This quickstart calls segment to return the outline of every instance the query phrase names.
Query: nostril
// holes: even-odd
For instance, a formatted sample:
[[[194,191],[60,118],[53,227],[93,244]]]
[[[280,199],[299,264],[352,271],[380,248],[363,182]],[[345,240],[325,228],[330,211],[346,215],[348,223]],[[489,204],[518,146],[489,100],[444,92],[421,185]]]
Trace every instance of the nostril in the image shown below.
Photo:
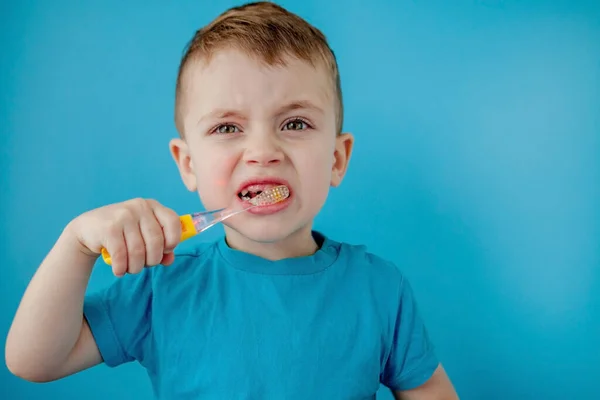
[[[276,165],[282,162],[285,156],[283,152],[279,149],[275,147],[271,146],[267,144],[257,144],[249,148],[245,149],[244,153],[243,158],[247,164],[252,165]]]
[[[248,159],[246,162],[249,164],[257,164],[272,165],[276,165],[280,163],[281,161],[282,160],[276,159],[264,161],[259,160],[255,159]]]

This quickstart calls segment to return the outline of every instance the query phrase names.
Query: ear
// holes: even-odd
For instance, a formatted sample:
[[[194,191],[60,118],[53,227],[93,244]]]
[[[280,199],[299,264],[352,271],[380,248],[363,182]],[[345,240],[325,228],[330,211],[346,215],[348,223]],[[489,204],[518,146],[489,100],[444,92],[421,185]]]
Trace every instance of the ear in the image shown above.
[[[334,160],[332,168],[331,182],[331,186],[339,186],[347,170],[353,147],[354,141],[354,137],[349,133],[343,133],[336,137],[334,156]]]
[[[169,146],[172,156],[178,168],[184,184],[189,191],[197,191],[197,183],[192,160],[187,143],[183,139],[177,138],[170,141]]]

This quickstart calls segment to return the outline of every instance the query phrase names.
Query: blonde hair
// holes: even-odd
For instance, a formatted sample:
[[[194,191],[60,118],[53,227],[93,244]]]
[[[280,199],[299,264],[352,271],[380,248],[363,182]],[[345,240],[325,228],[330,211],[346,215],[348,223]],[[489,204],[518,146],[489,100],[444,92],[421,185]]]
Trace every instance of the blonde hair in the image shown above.
[[[320,64],[325,66],[334,86],[336,107],[336,126],[337,134],[341,134],[343,122],[343,109],[341,85],[338,67],[335,56],[322,32],[297,15],[290,12],[280,6],[270,2],[254,2],[227,10],[210,23],[197,31],[187,47],[180,64],[177,78],[175,108],[175,123],[179,132],[183,137],[183,128],[181,123],[182,83],[184,70],[193,58],[208,61],[214,52],[228,46],[236,48],[260,59],[269,65],[285,65],[285,56],[292,56],[316,66]]]

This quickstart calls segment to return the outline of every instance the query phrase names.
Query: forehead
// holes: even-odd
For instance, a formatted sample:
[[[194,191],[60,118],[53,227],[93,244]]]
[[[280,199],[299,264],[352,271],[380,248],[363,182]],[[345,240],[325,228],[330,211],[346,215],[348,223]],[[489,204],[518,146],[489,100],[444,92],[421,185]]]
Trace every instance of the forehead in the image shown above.
[[[314,65],[293,57],[286,57],[284,65],[268,65],[261,60],[234,49],[223,49],[213,54],[209,61],[193,60],[185,74],[184,94],[187,114],[197,115],[215,108],[235,108],[251,112],[268,112],[277,108],[286,103],[302,101],[309,101],[322,109],[326,113],[334,113],[334,87],[325,67],[319,64]]]

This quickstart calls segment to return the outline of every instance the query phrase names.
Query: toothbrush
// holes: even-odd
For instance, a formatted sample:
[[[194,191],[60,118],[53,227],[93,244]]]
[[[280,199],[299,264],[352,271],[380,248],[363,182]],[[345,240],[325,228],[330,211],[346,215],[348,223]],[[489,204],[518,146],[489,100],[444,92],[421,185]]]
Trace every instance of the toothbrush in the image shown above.
[[[182,231],[180,241],[186,240],[198,234],[235,215],[255,207],[275,204],[285,199],[289,196],[289,190],[286,186],[283,185],[270,188],[262,192],[253,198],[249,199],[242,208],[229,207],[210,211],[193,213],[180,216]],[[112,261],[108,251],[104,248],[101,249],[102,258],[106,264],[111,265]]]

